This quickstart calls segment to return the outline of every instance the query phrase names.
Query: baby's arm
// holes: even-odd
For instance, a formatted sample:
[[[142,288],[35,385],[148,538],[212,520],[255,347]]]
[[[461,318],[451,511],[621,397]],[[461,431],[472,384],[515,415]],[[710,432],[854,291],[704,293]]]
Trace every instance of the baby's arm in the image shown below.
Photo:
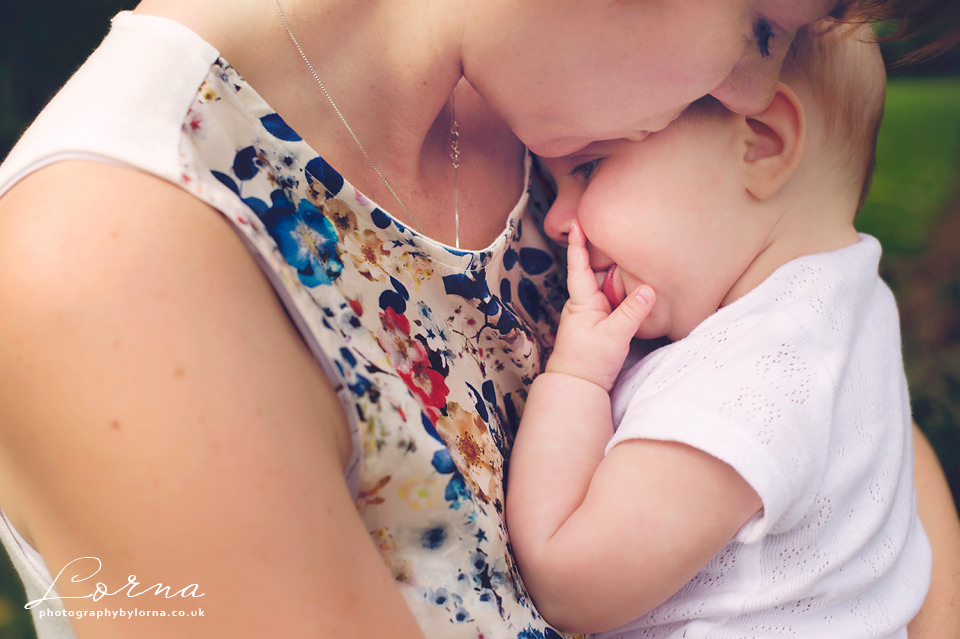
[[[636,330],[652,306],[634,293],[612,313],[589,267],[582,230],[575,224],[570,233],[568,259],[570,300],[564,309],[555,350],[544,373],[532,385],[511,459],[507,505],[508,527],[524,581],[544,618],[563,629],[580,632],[598,632],[615,628],[648,612],[677,591],[732,539],[738,530],[761,506],[758,495],[731,467],[703,452],[679,443],[638,440],[621,443],[604,458],[605,447],[613,433],[609,393]]]

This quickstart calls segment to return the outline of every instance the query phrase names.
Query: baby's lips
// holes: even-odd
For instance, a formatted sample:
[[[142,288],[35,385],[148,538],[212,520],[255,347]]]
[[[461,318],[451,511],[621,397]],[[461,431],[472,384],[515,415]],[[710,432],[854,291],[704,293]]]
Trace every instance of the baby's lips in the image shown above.
[[[606,272],[601,285],[601,290],[609,302],[611,309],[616,309],[623,299],[624,295],[617,287],[618,280],[616,277],[617,264],[613,264]]]

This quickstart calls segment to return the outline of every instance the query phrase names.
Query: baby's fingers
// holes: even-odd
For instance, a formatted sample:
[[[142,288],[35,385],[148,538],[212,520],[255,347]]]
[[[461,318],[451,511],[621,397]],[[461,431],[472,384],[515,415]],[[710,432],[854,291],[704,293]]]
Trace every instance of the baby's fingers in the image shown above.
[[[594,272],[590,269],[589,255],[586,249],[586,239],[581,227],[577,221],[572,221],[568,237],[567,263],[568,273],[567,285],[571,300],[575,303],[581,304],[585,302],[599,290]]]
[[[647,317],[652,309],[655,299],[654,289],[646,285],[642,285],[631,294],[627,296],[611,314],[602,321],[605,330],[611,339],[616,343],[629,343],[639,329],[641,324]]]

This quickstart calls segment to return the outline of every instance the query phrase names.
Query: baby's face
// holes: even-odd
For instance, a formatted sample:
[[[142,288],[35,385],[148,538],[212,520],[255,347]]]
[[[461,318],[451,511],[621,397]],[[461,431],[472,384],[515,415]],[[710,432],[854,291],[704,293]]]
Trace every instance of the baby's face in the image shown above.
[[[743,158],[746,150],[735,127],[745,125],[743,119],[713,114],[695,125],[684,117],[640,142],[618,141],[595,143],[570,156],[542,161],[557,183],[558,196],[544,223],[550,237],[564,244],[570,221],[578,218],[587,238],[592,267],[612,308],[642,283],[651,286],[657,293],[656,305],[637,333],[637,337],[680,339],[732,298],[737,282],[764,247],[772,229],[744,185]]]

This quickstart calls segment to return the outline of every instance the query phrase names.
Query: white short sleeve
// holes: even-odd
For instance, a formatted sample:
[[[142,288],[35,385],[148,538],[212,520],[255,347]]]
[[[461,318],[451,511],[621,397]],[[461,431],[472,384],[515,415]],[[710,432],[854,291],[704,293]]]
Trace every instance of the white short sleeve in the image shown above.
[[[620,629],[599,635],[597,639],[696,636],[735,639],[747,636],[858,637],[899,637],[922,603],[930,580],[931,549],[916,514],[909,398],[901,359],[898,313],[891,293],[878,277],[879,243],[863,234],[858,244],[830,253],[805,256],[782,267],[756,289],[708,318],[686,338],[657,350],[623,373],[614,390],[612,402],[616,432],[607,449],[634,438],[681,442],[704,451],[731,465],[760,495],[764,509],[693,578],[666,602]]]
[[[873,239],[838,252],[804,257],[786,265],[750,293],[706,319],[688,337],[655,351],[621,376],[613,392],[614,422],[618,428],[606,450],[630,438],[680,442],[701,450],[731,465],[760,496],[764,509],[742,529],[736,540],[749,543],[791,528],[809,511],[823,477],[829,448],[838,381],[849,358],[852,339],[851,321],[880,284],[874,260],[879,258],[879,247]],[[843,267],[844,258],[875,266],[850,270]]]
[[[641,438],[683,443],[703,451],[732,466],[762,498],[763,511],[743,528],[737,540],[748,543],[759,540],[763,535],[793,526],[808,509],[823,471],[831,421],[830,409],[834,390],[834,380],[803,330],[789,314],[777,313],[756,321],[742,320],[737,330],[704,330],[658,351],[627,372],[618,384],[614,396],[615,416],[620,424],[607,450],[622,441]]]

